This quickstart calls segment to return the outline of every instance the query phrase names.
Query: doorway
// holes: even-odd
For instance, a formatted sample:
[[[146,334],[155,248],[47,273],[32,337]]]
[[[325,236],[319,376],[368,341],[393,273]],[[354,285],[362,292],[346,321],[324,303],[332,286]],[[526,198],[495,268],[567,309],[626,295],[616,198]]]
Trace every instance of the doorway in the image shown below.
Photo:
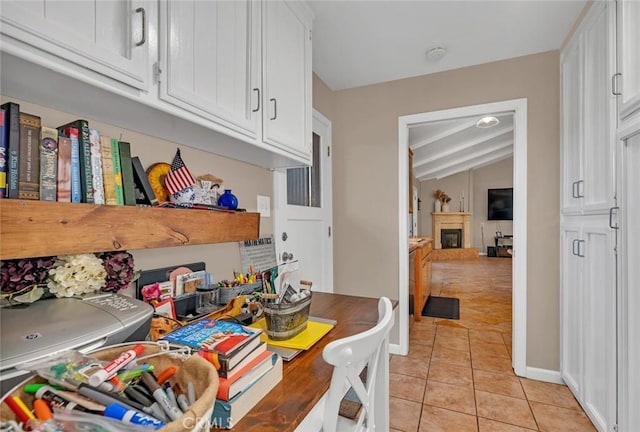
[[[407,154],[409,143],[409,127],[423,123],[470,116],[482,116],[497,112],[513,112],[513,186],[514,190],[513,217],[514,254],[512,264],[513,283],[512,302],[513,343],[512,348],[512,367],[518,376],[527,376],[526,366],[527,294],[527,171],[527,99],[516,99],[505,101],[410,115],[399,117],[398,130],[398,158],[399,162],[398,179],[399,242],[398,246],[399,266],[399,346],[393,348],[398,354],[406,354],[408,350],[409,315],[408,310],[408,247],[406,210],[408,206],[408,183],[409,170]]]

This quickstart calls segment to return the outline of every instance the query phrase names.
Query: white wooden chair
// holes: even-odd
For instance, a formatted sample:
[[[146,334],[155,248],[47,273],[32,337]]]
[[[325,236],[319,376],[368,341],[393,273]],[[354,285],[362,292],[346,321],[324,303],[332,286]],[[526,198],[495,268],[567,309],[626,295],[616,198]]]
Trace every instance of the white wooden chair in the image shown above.
[[[389,368],[388,336],[394,322],[392,304],[388,298],[382,297],[378,304],[378,323],[373,328],[355,335],[331,342],[323,349],[323,359],[334,367],[330,388],[310,413],[297,428],[298,432],[321,431],[325,432],[348,431],[389,431]],[[354,391],[362,405],[359,416],[355,421],[339,416],[340,403],[346,393],[351,387]],[[365,366],[367,367],[366,382],[361,381],[360,374]]]

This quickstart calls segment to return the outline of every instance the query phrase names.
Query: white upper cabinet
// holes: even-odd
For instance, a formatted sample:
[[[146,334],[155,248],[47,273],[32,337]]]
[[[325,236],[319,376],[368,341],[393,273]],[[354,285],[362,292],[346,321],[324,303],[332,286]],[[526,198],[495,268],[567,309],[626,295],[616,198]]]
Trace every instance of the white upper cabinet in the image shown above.
[[[618,52],[618,71],[621,75],[618,79],[616,87],[619,94],[619,115],[620,119],[624,119],[634,112],[640,110],[640,49],[638,46],[640,39],[640,2],[636,0],[619,0],[616,2],[618,15],[617,24]]]
[[[2,35],[2,50],[11,54],[29,58],[47,67],[58,64],[56,58],[62,59],[73,64],[121,82],[140,90],[147,90],[149,40],[148,27],[147,2],[126,0],[95,1],[54,1],[50,0],[28,1],[3,1],[1,7]],[[31,55],[36,52],[36,48],[54,57]]]
[[[160,98],[192,113],[214,121],[253,138],[258,138],[258,123],[260,103],[259,95],[261,77],[259,3],[246,0],[228,1],[170,0],[160,3]]]
[[[305,16],[300,3],[285,1],[265,1],[263,5],[263,97],[264,104],[263,113],[263,139],[267,143],[291,152],[311,162],[311,86],[311,27]]]
[[[562,211],[566,214],[595,214],[607,212],[613,205],[615,186],[613,172],[615,149],[615,107],[616,101],[609,84],[615,69],[615,16],[613,4],[604,2],[595,2],[571,42],[562,54],[561,63],[562,107]]]

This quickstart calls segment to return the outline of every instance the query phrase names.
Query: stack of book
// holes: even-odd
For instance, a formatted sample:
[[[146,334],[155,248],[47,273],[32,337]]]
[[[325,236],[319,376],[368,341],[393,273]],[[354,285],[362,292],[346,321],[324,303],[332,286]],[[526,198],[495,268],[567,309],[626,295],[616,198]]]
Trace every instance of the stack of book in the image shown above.
[[[199,354],[215,365],[219,375],[219,386],[212,417],[212,426],[222,428],[231,428],[282,379],[282,360],[279,355],[268,350],[265,342],[260,339],[261,330],[232,322],[204,318],[177,329],[161,338],[173,343],[186,345],[198,350]]]
[[[158,204],[138,157],[132,157],[130,143],[103,135],[97,130],[89,127],[88,121],[80,119],[54,128],[43,126],[40,116],[20,111],[19,103],[8,102],[0,106],[0,198],[6,198],[95,204],[119,205]]]

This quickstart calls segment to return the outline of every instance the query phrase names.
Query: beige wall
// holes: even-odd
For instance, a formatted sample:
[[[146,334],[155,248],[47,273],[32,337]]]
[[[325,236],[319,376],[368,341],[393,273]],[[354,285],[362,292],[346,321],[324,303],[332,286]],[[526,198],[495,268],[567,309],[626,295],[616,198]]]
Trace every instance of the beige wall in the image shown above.
[[[470,195],[470,191],[469,187],[472,176],[471,170],[442,178],[425,181],[419,183],[419,194],[421,201],[419,216],[419,231],[420,235],[432,235],[432,213],[434,210],[436,200],[434,196],[434,192],[439,189],[448,195],[452,199],[449,203],[449,212],[460,212],[460,197],[464,190],[465,202],[465,211],[470,211],[468,205]]]
[[[398,180],[398,116],[521,98],[528,99],[528,159],[527,230],[528,239],[527,312],[527,366],[559,371],[559,265],[558,260],[559,204],[559,51],[544,53],[450,71],[336,92],[332,93],[334,210],[334,287],[337,292],[361,295],[398,297],[398,211],[397,206]]]
[[[182,158],[194,176],[209,173],[214,174],[224,180],[223,187],[231,189],[238,198],[240,207],[252,212],[257,210],[256,194],[272,196],[272,175],[270,171],[247,164],[183,146],[180,146]],[[141,250],[132,251],[136,269],[144,270],[186,263],[204,261],[216,280],[232,278],[234,270],[240,269],[240,259],[238,243],[230,243]],[[87,118],[91,127],[108,136],[118,137],[131,143],[133,156],[139,156],[145,168],[156,162],[171,162],[178,146],[174,143],[147,136]],[[75,120],[77,116],[12,98],[1,97],[2,103],[10,100],[19,103],[21,110],[41,116],[43,125],[53,127]],[[261,218],[260,235],[270,235],[273,231],[271,218]],[[205,226],[201,229],[217,229]]]

